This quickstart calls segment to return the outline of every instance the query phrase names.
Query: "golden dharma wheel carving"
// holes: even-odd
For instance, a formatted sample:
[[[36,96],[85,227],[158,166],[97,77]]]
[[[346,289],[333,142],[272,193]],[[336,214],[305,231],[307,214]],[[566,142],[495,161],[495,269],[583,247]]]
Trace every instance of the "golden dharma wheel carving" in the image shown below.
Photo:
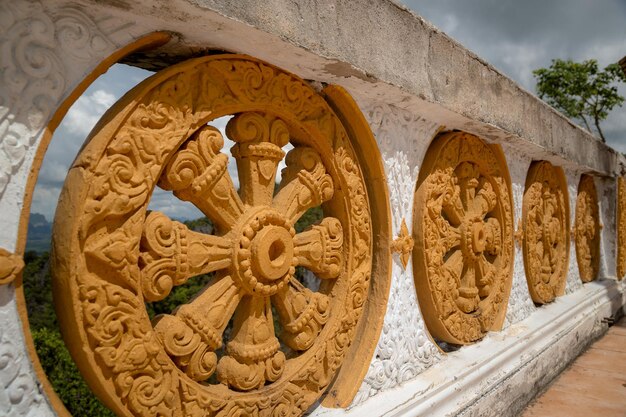
[[[623,177],[618,177],[617,182],[617,254],[616,271],[618,280],[621,280],[626,274],[626,179]]]
[[[567,186],[563,170],[546,161],[539,161],[532,164],[527,175],[522,214],[523,224],[523,246],[524,266],[530,294],[534,302],[540,304],[548,303],[564,293],[568,267],[569,251],[569,210],[567,192]]]
[[[366,301],[372,264],[372,244],[370,208],[363,175],[344,125],[321,95],[298,77],[247,56],[226,55],[194,59],[166,69],[140,84],[107,112],[69,172],[55,220],[54,253],[54,284],[59,316],[71,352],[94,391],[118,414],[127,416],[300,415],[316,401],[332,381],[351,344]],[[146,210],[154,187],[172,191],[177,198],[193,203],[212,220],[218,231],[213,236],[195,232],[164,214]],[[203,290],[189,302],[150,321],[145,304],[166,298],[172,289],[195,276],[212,273]],[[236,143],[230,151],[237,163],[241,186],[238,192],[228,172],[228,160],[221,132],[209,123],[224,115],[234,115],[226,127],[227,136]],[[324,219],[298,234],[293,225],[308,209],[322,205]],[[309,268],[320,280],[319,288],[310,289],[296,278],[296,267]],[[278,190],[274,193],[277,168],[284,157],[286,164]],[[289,142],[294,146],[286,155],[283,147]]]
[[[460,132],[440,134],[429,147],[421,168],[417,186],[413,219],[414,223],[415,247],[413,254],[414,275],[419,302],[429,331],[434,338],[453,344],[467,344],[482,338],[487,331],[500,329],[503,323],[512,280],[513,228],[512,201],[509,176],[503,154],[497,145],[488,145],[475,136]]]
[[[597,194],[593,177],[585,174],[581,176],[578,188],[578,193],[576,202],[575,225],[574,232],[577,262],[581,279],[584,282],[590,282],[596,279],[599,271],[600,234],[599,212]]]

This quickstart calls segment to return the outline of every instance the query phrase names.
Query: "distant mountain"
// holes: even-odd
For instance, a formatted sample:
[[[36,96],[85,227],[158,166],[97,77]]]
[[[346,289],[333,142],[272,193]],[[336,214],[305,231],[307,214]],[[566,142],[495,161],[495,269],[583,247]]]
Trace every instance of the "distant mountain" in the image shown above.
[[[29,220],[28,229],[26,248],[26,251],[46,252],[50,250],[52,228],[52,224],[45,218],[45,216],[39,213],[31,213]]]

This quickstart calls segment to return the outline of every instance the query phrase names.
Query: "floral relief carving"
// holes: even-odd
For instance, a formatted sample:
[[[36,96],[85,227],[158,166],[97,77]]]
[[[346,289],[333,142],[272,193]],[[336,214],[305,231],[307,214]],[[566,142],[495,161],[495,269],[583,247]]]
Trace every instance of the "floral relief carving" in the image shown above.
[[[7,284],[13,282],[16,278],[21,272],[24,267],[24,262],[21,256],[14,254],[9,252],[4,249],[0,248],[0,285]]]
[[[67,73],[72,71],[71,65],[78,61],[90,62],[106,55],[114,50],[116,45],[112,38],[115,34],[128,27],[129,23],[103,16],[95,20],[77,8],[65,7],[50,12],[38,1],[19,1],[3,2],[0,6],[4,29],[0,37],[0,42],[4,54],[0,64],[0,135],[3,139],[0,143],[0,196],[4,192],[10,180],[24,162],[28,149],[36,140],[66,92]],[[65,55],[69,58],[64,62],[60,55]]]
[[[616,271],[618,280],[621,280],[626,274],[626,179],[623,177],[618,177],[617,182],[617,211],[616,215],[617,231],[617,271]]]
[[[395,257],[392,267],[392,279],[387,310],[385,316],[382,332],[373,358],[366,376],[352,405],[360,404],[369,398],[410,380],[443,358],[436,345],[430,339],[417,303],[417,298],[411,268],[403,268],[400,259]],[[386,104],[377,103],[368,107],[366,114],[383,156],[385,171],[389,187],[392,216],[392,232],[395,237],[401,234],[403,218],[412,225],[412,197],[418,172],[426,146],[442,127],[438,124],[398,107]]]
[[[546,161],[540,161],[532,164],[528,173],[523,201],[523,242],[524,266],[530,294],[535,303],[542,304],[553,301],[556,297],[563,294],[565,287],[569,255],[569,214],[567,188],[563,171]]]
[[[466,344],[482,338],[486,332],[502,327],[512,279],[513,233],[513,219],[510,186],[506,164],[499,150],[482,142],[478,137],[460,132],[452,132],[438,136],[430,146],[420,173],[416,195],[413,221],[416,246],[414,253],[414,277],[419,301],[428,329],[435,338],[451,343]]]
[[[44,410],[45,401],[38,389],[37,384],[32,375],[27,356],[21,346],[16,341],[19,325],[15,321],[16,327],[9,330],[5,325],[11,321],[6,315],[0,315],[3,325],[0,329],[0,414],[4,416],[41,415],[52,415]]]
[[[297,77],[249,57],[230,55],[196,59],[168,68],[138,87],[104,116],[109,122],[96,131],[70,171],[55,219],[55,293],[65,307],[58,312],[70,345],[86,345],[71,351],[79,366],[94,376],[92,388],[105,393],[107,404],[124,416],[300,415],[325,391],[349,348],[366,300],[372,260],[371,220],[364,180],[344,127],[323,98]],[[159,212],[147,212],[150,193],[156,185],[197,206],[216,224],[216,235],[196,233]],[[165,299],[173,288],[200,274],[211,274],[202,292],[170,313],[149,320],[143,303]],[[214,118],[233,114],[225,132],[236,143],[230,152],[237,162],[241,189],[237,191],[227,169],[228,160],[221,133],[209,124]],[[322,205],[324,220],[297,234],[293,225],[308,209]],[[320,280],[319,288],[309,288],[296,278],[296,266],[305,267]],[[274,193],[277,165],[285,157],[286,163],[279,189]],[[290,141],[295,147],[285,155],[282,148]]]
[[[408,263],[410,255],[412,251],[414,246],[414,242],[413,237],[409,234],[405,219],[403,217],[402,221],[399,235],[391,244],[392,251],[398,253],[402,264],[405,269]]]
[[[593,177],[590,175],[583,174],[579,182],[575,216],[574,235],[576,250],[576,257],[581,279],[584,283],[596,280],[599,269],[600,233],[599,213],[597,193]]]

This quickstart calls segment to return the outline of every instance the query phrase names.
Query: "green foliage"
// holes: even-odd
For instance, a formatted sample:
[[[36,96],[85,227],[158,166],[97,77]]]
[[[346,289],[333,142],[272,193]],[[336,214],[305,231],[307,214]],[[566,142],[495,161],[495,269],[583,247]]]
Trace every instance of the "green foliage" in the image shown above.
[[[44,370],[52,384],[57,394],[63,402],[71,415],[77,416],[104,417],[115,417],[114,413],[104,406],[93,394],[81,376],[61,338],[60,333],[56,330],[42,328],[32,332],[37,352]]]
[[[211,220],[206,217],[202,217],[194,220],[188,220],[183,222],[189,229],[198,232],[208,234],[213,234],[214,230],[214,226]]]
[[[603,142],[607,141],[600,127],[600,121],[604,120],[615,106],[620,106],[624,101],[624,97],[619,95],[615,84],[620,81],[626,81],[626,77],[618,64],[609,64],[604,70],[600,71],[596,60],[588,60],[581,63],[556,59],[549,68],[536,69],[533,73],[537,80],[537,90],[539,97],[569,117],[581,120],[590,132],[590,118]]]
[[[146,308],[151,319],[160,314],[171,314],[175,309],[177,307],[190,301],[194,296],[198,294],[203,287],[210,281],[212,275],[202,275],[191,278],[184,284],[173,288],[170,294],[163,300],[156,302],[146,303]]]
[[[319,206],[308,209],[296,223],[294,227],[297,233],[301,233],[303,231],[311,225],[318,223],[323,219],[323,213],[322,208]]]
[[[35,345],[41,364],[55,391],[73,416],[115,417],[115,415],[99,402],[88,387],[79,372],[61,338],[52,302],[51,279],[49,268],[49,254],[45,252],[39,256],[36,252],[31,251],[24,254],[25,266],[23,273],[23,286],[26,300],[30,326]]]
[[[27,308],[30,326],[31,330],[48,329],[57,329],[58,327],[52,301],[51,278],[49,268],[49,253],[45,252],[39,256],[36,252],[30,251],[25,253],[24,257],[25,265],[23,273],[23,286],[25,297],[27,301]]]

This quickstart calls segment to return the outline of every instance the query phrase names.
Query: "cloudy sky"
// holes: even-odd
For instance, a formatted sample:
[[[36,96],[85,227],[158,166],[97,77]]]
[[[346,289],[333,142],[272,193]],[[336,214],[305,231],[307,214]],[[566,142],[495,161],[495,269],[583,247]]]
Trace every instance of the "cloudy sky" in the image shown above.
[[[626,0],[404,0],[403,3],[520,84],[530,92],[535,93],[535,80],[532,74],[533,69],[550,66],[552,59],[570,59],[576,61],[596,59],[601,67],[617,62],[626,55]],[[609,144],[622,152],[626,152],[626,106],[614,110],[601,126]],[[622,96],[626,96],[626,84],[622,83],[619,89]]]
[[[549,66],[552,59],[558,58],[576,60],[597,59],[602,67],[626,55],[626,0],[404,0],[406,5],[473,51],[531,92],[535,92],[532,70]],[[94,82],[70,110],[55,134],[44,161],[33,199],[32,211],[44,214],[48,220],[52,220],[57,201],[67,170],[85,138],[95,123],[106,110],[129,89],[152,73],[132,67],[116,65]],[[162,211],[172,217],[180,219],[196,218],[202,215],[192,205],[178,201],[165,192],[156,191],[151,200],[151,208]],[[626,153],[626,106],[613,111],[602,126],[609,144]],[[224,129],[226,120],[218,120],[214,126]],[[626,84],[620,86],[620,93],[626,97]],[[230,169],[236,179],[235,168],[231,165]]]

